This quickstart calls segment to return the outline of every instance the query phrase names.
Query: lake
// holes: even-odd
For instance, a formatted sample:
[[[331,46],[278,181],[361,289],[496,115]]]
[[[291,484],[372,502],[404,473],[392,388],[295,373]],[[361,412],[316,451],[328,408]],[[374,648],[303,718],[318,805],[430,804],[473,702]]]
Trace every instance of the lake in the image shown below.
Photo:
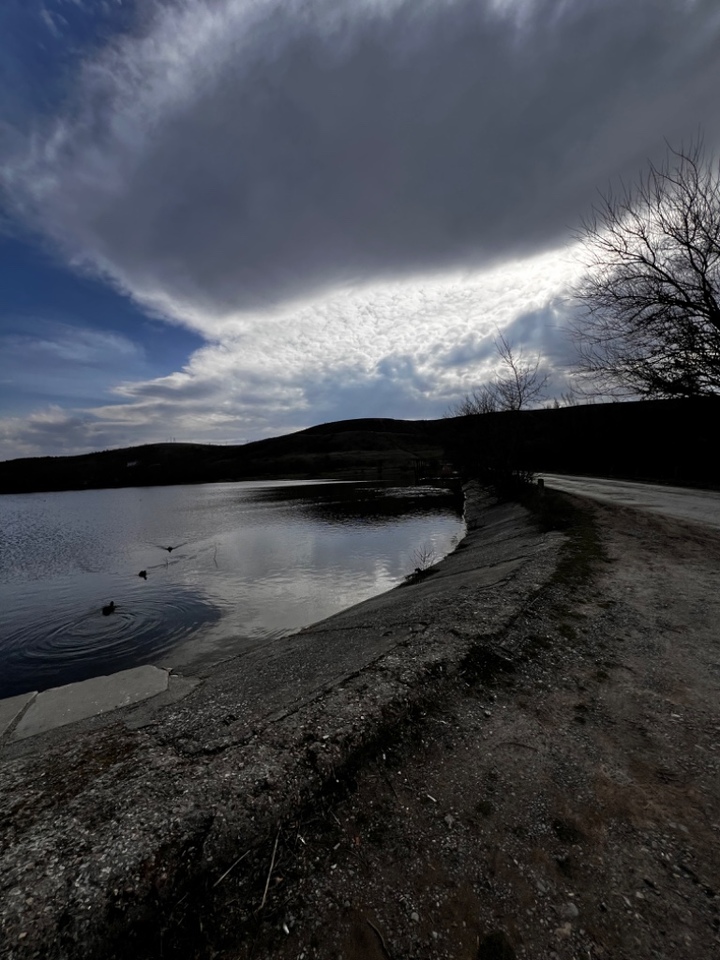
[[[359,483],[297,482],[243,482],[0,496],[0,698],[67,683],[147,663],[193,671],[310,624],[401,583],[404,577],[429,559],[439,559],[452,550],[466,532],[456,499],[440,487],[401,488]]]

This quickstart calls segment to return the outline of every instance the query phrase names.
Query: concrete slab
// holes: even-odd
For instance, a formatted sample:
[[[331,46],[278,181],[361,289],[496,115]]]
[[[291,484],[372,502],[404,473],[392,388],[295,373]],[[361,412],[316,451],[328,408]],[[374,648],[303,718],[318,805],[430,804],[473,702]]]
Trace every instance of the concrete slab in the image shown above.
[[[55,728],[112,710],[127,706],[164,692],[168,686],[168,671],[149,665],[144,665],[107,676],[103,676],[47,690],[39,693],[24,715],[11,735],[11,740],[16,741],[51,730]]]
[[[37,695],[37,690],[1,700],[0,701],[0,738],[4,735],[18,716],[25,708]]]

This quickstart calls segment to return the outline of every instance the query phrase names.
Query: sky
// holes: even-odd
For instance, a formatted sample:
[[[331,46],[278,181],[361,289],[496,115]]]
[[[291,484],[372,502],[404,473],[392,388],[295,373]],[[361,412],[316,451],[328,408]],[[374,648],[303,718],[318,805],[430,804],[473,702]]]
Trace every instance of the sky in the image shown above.
[[[548,398],[559,397],[572,384],[573,348],[566,329],[576,309],[570,291],[579,274],[578,229],[601,192],[633,179],[668,149],[702,135],[713,152],[720,138],[720,5],[714,0],[113,0],[2,0],[0,24],[0,458],[66,454],[159,441],[241,443],[329,421],[359,417],[435,418],[499,370],[495,338],[501,332],[520,359],[539,357],[550,378]]]

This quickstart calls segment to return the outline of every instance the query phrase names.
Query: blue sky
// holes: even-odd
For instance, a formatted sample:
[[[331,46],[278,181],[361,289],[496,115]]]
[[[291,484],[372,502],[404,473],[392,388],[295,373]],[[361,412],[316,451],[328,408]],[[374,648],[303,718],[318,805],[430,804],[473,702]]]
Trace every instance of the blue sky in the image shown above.
[[[68,453],[163,440],[242,442],[335,419],[367,416],[434,417],[495,370],[494,335],[502,329],[518,351],[541,356],[558,396],[572,377],[572,350],[564,329],[574,310],[568,291],[579,270],[574,232],[601,189],[635,176],[670,143],[691,140],[701,130],[712,151],[720,134],[720,11],[715,0],[483,0],[74,0],[4,0],[0,19],[0,457]]]

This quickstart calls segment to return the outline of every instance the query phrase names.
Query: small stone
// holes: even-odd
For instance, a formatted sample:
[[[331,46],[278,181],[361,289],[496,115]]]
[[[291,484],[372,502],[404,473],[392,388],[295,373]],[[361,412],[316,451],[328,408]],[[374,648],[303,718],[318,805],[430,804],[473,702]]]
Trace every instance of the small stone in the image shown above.
[[[579,915],[579,911],[576,905],[571,902],[569,902],[560,909],[560,916],[566,920],[575,920]]]
[[[410,917],[413,922],[419,922],[419,914],[415,911],[411,912],[411,917]]]

